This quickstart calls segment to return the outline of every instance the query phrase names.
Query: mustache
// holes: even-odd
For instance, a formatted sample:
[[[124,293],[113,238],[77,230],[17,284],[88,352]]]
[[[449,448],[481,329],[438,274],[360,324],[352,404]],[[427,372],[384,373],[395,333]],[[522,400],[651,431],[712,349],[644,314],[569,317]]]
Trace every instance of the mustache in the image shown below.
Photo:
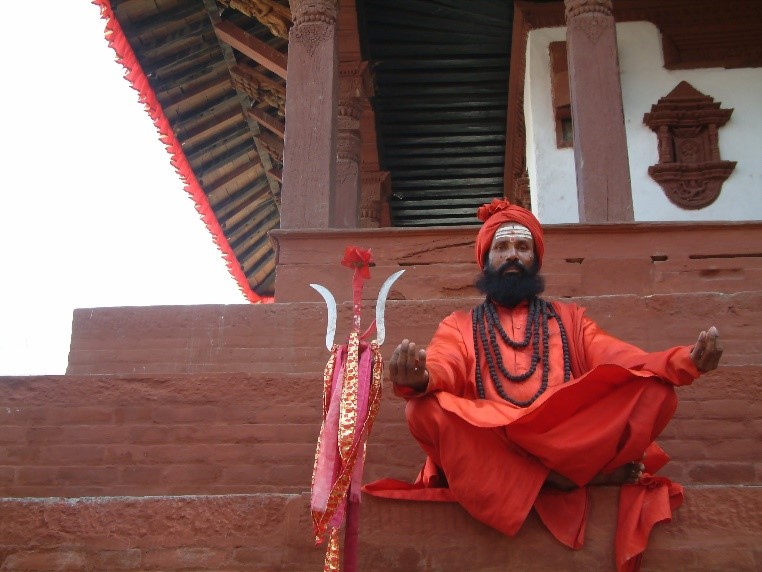
[[[513,260],[509,260],[502,264],[495,272],[497,275],[501,275],[505,272],[510,269],[514,269],[518,271],[523,274],[527,274],[529,271],[527,267],[522,264],[518,261]]]

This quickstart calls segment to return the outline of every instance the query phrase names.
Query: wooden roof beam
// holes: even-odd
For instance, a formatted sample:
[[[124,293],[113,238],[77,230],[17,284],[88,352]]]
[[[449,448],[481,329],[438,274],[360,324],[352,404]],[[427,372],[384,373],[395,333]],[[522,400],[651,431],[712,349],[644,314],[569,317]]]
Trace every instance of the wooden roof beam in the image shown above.
[[[215,24],[215,32],[220,40],[253,60],[285,80],[287,76],[287,55],[278,51],[259,39],[226,20]]]
[[[284,137],[285,126],[283,122],[276,119],[264,111],[256,107],[253,107],[247,110],[247,114],[259,124],[267,129],[281,138]]]
[[[266,132],[262,132],[254,138],[262,145],[263,145],[272,158],[274,158],[278,163],[283,164],[284,141],[270,133]]]

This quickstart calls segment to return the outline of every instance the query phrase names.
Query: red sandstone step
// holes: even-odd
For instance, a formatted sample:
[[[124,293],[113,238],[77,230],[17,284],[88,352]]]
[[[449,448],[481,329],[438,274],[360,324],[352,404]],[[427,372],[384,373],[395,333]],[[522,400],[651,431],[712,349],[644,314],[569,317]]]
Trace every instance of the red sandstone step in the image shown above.
[[[300,493],[308,490],[321,414],[322,373],[309,376],[278,374],[235,374],[12,377],[0,378],[0,496],[17,497],[220,494],[269,492]],[[661,472],[684,484],[760,484],[762,473],[762,366],[725,367],[678,391],[681,399],[675,418],[659,440],[674,460]],[[388,386],[369,445],[365,476],[367,481],[387,476],[412,480],[424,457],[408,433],[404,420],[404,402],[394,397]]]
[[[324,548],[313,546],[307,495],[261,494],[181,497],[49,499],[0,499],[0,569],[7,571],[92,570],[151,571],[273,571],[306,572],[321,569]],[[613,543],[617,498],[613,487],[593,490],[585,546],[576,552],[557,544],[532,513],[516,537],[508,538],[472,519],[457,504],[409,503],[364,497],[362,507],[359,569],[367,572],[434,570],[445,572],[514,570],[531,571],[563,570],[570,571],[613,570]],[[759,532],[762,528],[762,489],[755,486],[694,487],[686,488],[686,500],[671,522],[656,526],[643,560],[643,571],[681,570],[686,572],[712,570],[755,571],[760,569]]]
[[[321,371],[328,355],[324,345],[326,312],[323,302],[256,305],[215,305],[80,309],[75,311],[67,374],[197,373],[218,372],[254,373],[309,373]],[[613,334],[648,350],[693,343],[701,330],[715,323],[720,330],[725,348],[724,364],[729,365],[762,365],[762,292],[662,294],[649,296],[627,294],[569,299],[587,308],[588,315]],[[387,309],[387,336],[383,354],[388,357],[396,344],[405,337],[427,344],[441,319],[456,309],[472,307],[481,301],[478,297],[420,301],[390,300]],[[351,322],[350,306],[344,303],[340,306],[337,342],[347,333]],[[369,324],[375,310],[370,300],[364,309],[364,323]]]

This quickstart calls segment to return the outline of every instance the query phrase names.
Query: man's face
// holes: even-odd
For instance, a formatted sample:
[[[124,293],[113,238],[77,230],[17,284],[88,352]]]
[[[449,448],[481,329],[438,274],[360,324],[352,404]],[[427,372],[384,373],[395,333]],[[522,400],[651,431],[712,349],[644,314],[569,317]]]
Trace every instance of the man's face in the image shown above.
[[[496,232],[488,256],[488,263],[491,270],[497,271],[507,262],[517,263],[526,271],[532,268],[535,260],[534,241],[524,227],[518,227],[512,224],[507,224],[500,227]],[[520,269],[508,266],[503,273],[521,273]]]
[[[538,273],[537,262],[534,250],[534,242],[528,228],[514,223],[506,223],[497,230],[488,253],[485,267],[475,284],[476,288],[494,302],[502,306],[515,307],[519,304],[541,294],[544,290],[544,280]]]

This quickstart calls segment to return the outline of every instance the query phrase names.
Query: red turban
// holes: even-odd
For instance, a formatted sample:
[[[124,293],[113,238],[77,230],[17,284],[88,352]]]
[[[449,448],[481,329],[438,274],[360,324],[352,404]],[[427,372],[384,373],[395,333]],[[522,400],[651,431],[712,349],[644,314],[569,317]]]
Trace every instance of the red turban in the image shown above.
[[[494,235],[498,228],[506,223],[513,222],[523,225],[529,230],[533,238],[538,270],[541,266],[544,253],[544,240],[542,228],[536,217],[528,210],[510,203],[504,199],[493,199],[491,203],[484,204],[477,211],[477,217],[484,223],[478,233],[475,246],[477,263],[483,270],[485,254],[490,250]]]

